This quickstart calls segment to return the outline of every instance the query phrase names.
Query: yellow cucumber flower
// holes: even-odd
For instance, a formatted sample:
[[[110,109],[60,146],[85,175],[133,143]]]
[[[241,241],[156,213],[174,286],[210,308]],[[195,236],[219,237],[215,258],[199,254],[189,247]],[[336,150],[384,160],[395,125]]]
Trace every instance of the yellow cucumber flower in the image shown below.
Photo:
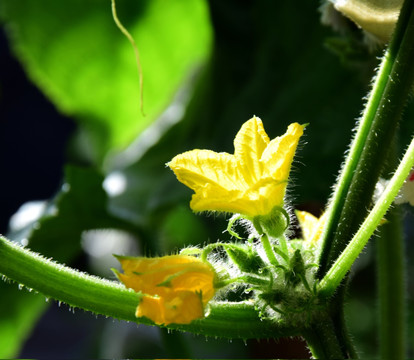
[[[144,295],[141,300],[136,312],[136,317],[146,317],[158,324],[167,325],[171,323],[182,324],[187,324],[196,319],[204,317],[204,307],[215,294],[214,282],[216,275],[211,265],[193,256],[181,255],[166,256],[153,258],[117,256],[125,273],[116,273],[117,277],[128,287]]]
[[[254,117],[243,124],[234,141],[234,155],[226,153],[218,153],[208,150],[192,150],[176,156],[167,165],[173,170],[179,181],[195,191],[190,204],[191,208],[196,212],[207,211],[216,211],[238,213],[250,218],[262,215],[268,215],[274,207],[282,207],[292,161],[300,138],[303,133],[304,126],[294,123],[289,126],[285,134],[270,141],[263,127],[262,121],[258,117]]]
[[[304,240],[310,245],[316,245],[317,241],[322,233],[323,227],[325,223],[325,213],[319,219],[310,213],[305,211],[301,211],[297,210],[296,213],[300,226],[301,226]]]

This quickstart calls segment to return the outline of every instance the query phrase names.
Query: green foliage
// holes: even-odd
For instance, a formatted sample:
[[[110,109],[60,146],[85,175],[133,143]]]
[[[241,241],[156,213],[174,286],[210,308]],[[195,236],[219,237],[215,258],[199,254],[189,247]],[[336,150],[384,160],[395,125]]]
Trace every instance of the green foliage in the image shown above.
[[[211,34],[206,5],[203,1],[118,1],[118,15],[135,38],[141,52],[144,82],[144,106],[147,117],[139,112],[139,84],[135,59],[131,45],[116,27],[112,18],[109,2],[76,0],[66,1],[43,0],[39,1],[27,0],[18,1],[6,0],[2,2],[2,13],[13,42],[15,52],[24,65],[29,76],[55,104],[60,110],[76,118],[87,135],[87,142],[92,143],[90,156],[99,161],[110,151],[118,151],[124,148],[161,113],[171,101],[174,94],[189,74],[209,53]]]
[[[0,357],[5,359],[17,357],[21,348],[22,344],[30,334],[34,325],[48,305],[43,295],[35,294],[19,290],[16,284],[11,285],[5,282],[0,281],[1,304],[0,309]]]
[[[158,236],[159,238],[159,246],[163,253],[172,253],[178,250],[184,246],[199,245],[203,240],[207,231],[200,217],[195,217],[189,208],[182,205],[179,205],[167,213],[160,227]]]
[[[81,250],[80,240],[83,231],[97,229],[109,229],[114,228],[131,230],[131,226],[109,214],[107,210],[107,195],[102,187],[103,177],[92,168],[80,168],[67,165],[65,173],[65,181],[61,191],[54,202],[53,210],[32,225],[32,229],[27,236],[30,248],[58,261],[67,262],[78,256]]]

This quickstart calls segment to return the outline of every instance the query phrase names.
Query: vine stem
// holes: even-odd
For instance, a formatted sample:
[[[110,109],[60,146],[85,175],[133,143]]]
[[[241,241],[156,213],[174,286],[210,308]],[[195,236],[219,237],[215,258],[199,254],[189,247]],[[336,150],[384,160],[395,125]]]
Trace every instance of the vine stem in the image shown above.
[[[154,325],[151,321],[145,318],[135,318],[135,312],[140,300],[140,295],[132,290],[126,289],[122,284],[86,274],[50,260],[0,236],[0,274],[7,278],[15,281],[19,284],[42,294],[47,298],[52,298],[72,306],[99,314],[119,319],[150,325]],[[194,321],[189,324],[170,324],[168,328],[209,336],[231,338],[264,338],[300,335],[300,329],[282,322],[277,323],[269,319],[260,319],[257,311],[252,303],[247,302],[231,303],[210,302],[209,307],[209,314],[206,318]]]
[[[343,311],[343,300],[346,288],[345,276],[360,253],[389,207],[414,162],[406,158],[412,150],[412,144],[404,157],[406,168],[401,170],[402,162],[393,178],[393,182],[383,195],[389,198],[382,197],[369,214],[368,210],[371,206],[374,189],[386,161],[407,100],[411,92],[414,76],[414,0],[405,0],[391,41],[384,55],[356,134],[340,176],[326,214],[327,220],[320,241],[319,268],[317,272],[317,278],[321,279],[319,286],[321,297],[329,298],[332,316],[338,334],[346,334],[343,338],[347,356],[352,356],[352,342],[347,334],[345,321],[341,315]]]
[[[26,287],[41,293],[47,298],[52,298],[64,302],[73,307],[79,307],[96,313],[115,317],[119,319],[135,321],[134,316],[140,297],[137,293],[126,289],[122,284],[89,275],[57,263],[27,249],[0,236],[0,273]]]
[[[334,191],[327,211],[326,222],[320,241],[321,247],[319,261],[318,278],[322,278],[339,255],[347,245],[351,236],[355,233],[367,214],[365,210],[369,208],[376,181],[379,177],[384,164],[392,141],[413,83],[414,73],[414,20],[413,16],[414,6],[414,0],[405,0],[392,39],[384,55],[354,139]]]
[[[343,359],[346,357],[342,351],[341,345],[338,340],[334,324],[331,318],[326,314],[321,314],[321,318],[316,322],[313,325],[304,335],[305,339],[314,358],[319,359]]]
[[[354,262],[361,252],[383,218],[398,193],[414,164],[414,138],[413,138],[403,158],[385,190],[378,200],[373,208],[351,241],[335,262],[321,281],[319,285],[319,291],[320,295],[327,298],[332,296],[339,285],[344,278]]]

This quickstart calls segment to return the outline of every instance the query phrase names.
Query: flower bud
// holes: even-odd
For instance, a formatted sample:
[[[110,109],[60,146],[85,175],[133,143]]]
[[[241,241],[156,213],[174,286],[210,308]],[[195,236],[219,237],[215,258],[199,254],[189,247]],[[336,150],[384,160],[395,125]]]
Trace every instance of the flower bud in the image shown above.
[[[227,253],[229,257],[239,268],[242,272],[253,273],[259,273],[260,269],[262,269],[266,266],[265,264],[259,255],[254,249],[241,245],[232,244],[228,244],[225,248]]]

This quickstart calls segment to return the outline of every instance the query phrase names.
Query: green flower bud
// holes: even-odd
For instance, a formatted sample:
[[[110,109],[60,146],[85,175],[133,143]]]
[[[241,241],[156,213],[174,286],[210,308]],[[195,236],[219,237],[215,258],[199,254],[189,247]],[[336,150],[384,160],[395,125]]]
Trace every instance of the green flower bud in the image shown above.
[[[302,255],[299,249],[297,249],[294,253],[290,260],[290,270],[285,273],[285,278],[287,283],[292,286],[294,287],[298,285],[306,275],[306,271],[305,266]]]
[[[225,245],[225,249],[230,259],[238,266],[241,271],[249,273],[258,273],[266,266],[265,264],[257,252],[252,248],[241,245],[231,244]]]

